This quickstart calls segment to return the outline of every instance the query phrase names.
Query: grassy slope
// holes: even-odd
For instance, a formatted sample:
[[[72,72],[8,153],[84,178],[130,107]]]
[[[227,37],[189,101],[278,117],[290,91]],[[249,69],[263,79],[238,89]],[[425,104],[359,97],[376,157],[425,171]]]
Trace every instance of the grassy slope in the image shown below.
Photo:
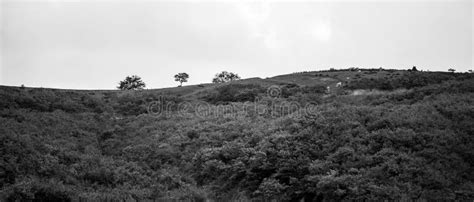
[[[470,199],[474,198],[472,135],[474,79],[473,75],[461,74],[374,70],[370,71],[337,71],[311,72],[283,75],[265,79],[251,78],[224,84],[208,84],[139,91],[98,90],[72,90],[10,87],[0,85],[0,129],[2,165],[0,196],[12,199],[64,199],[77,197],[91,199],[131,199],[176,198],[192,200],[219,197],[230,199],[246,199],[253,197],[296,199],[318,197],[333,199],[399,199],[431,197],[435,199]],[[265,87],[278,85],[284,88],[288,84],[296,84],[288,98],[269,99],[265,97],[265,91],[257,91],[259,96],[271,102],[295,101],[302,104],[318,101],[317,113],[325,116],[292,118],[287,116],[206,117],[200,118],[189,116],[168,117],[147,115],[146,111],[149,103],[163,96],[176,102],[201,100],[211,94],[220,93],[223,87],[235,88],[236,84],[245,88],[251,85]],[[328,95],[308,91],[304,87],[318,86],[334,88],[337,82],[344,82],[345,87]],[[357,97],[351,92],[364,89]],[[369,89],[383,87],[375,92]],[[247,106],[237,102],[234,106]],[[238,175],[245,172],[248,177]]]
[[[313,72],[297,73],[282,75],[264,79],[258,78],[252,78],[244,79],[232,82],[232,83],[243,84],[253,84],[265,87],[268,87],[273,85],[296,84],[302,86],[313,86],[318,85],[334,87],[339,82],[349,82],[355,79],[361,78],[365,78],[369,79],[374,78],[387,78],[391,76],[402,77],[410,72],[404,71],[369,71],[365,70],[361,72],[353,71],[333,71]],[[155,89],[148,89],[147,92],[158,94],[169,94],[179,96],[186,98],[196,98],[196,95],[203,94],[206,92],[212,91],[217,87],[229,84],[228,83],[222,84],[216,84],[206,83],[208,84],[190,85],[179,87],[174,87]],[[36,90],[34,89],[49,90],[64,93],[75,93],[92,95],[98,98],[102,98],[104,94],[109,94],[113,93],[118,95],[130,93],[131,92],[116,90],[80,90],[60,89],[38,88],[32,88],[26,87],[25,90]],[[8,86],[0,86],[0,89],[18,88],[20,87]]]

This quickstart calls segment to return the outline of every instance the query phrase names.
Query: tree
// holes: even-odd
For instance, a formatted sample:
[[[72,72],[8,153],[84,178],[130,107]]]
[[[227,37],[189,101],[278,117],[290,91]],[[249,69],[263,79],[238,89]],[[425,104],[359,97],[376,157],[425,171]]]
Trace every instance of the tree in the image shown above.
[[[183,82],[187,82],[187,80],[189,77],[190,76],[186,73],[179,73],[174,76],[175,80],[176,81],[180,82],[179,88],[180,87],[181,87]]]
[[[413,66],[411,70],[412,71],[418,71],[416,67],[417,66]]]
[[[448,69],[449,72],[454,73],[456,70],[452,68]]]
[[[237,80],[241,79],[240,78],[237,74],[231,72],[223,71],[223,72],[216,74],[212,81],[214,83],[223,83],[232,81]]]
[[[145,84],[139,76],[135,75],[131,76],[127,76],[125,79],[125,80],[119,82],[119,86],[117,88],[121,90],[140,90],[144,88],[145,88],[146,85]]]

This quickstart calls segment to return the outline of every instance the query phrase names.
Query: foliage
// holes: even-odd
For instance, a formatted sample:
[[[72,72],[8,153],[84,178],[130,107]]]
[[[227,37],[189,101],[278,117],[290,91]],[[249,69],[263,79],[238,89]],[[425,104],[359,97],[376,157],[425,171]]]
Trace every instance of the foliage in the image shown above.
[[[326,92],[326,86],[321,85],[307,86],[300,86],[293,84],[287,84],[281,87],[281,97],[286,98],[300,94],[305,95],[322,94]]]
[[[172,91],[76,91],[34,88],[0,87],[0,201],[61,201],[92,200],[123,201],[127,200],[242,201],[288,200],[299,201],[364,200],[449,200],[470,201],[474,199],[474,101],[474,77],[470,74],[411,71],[396,72],[377,78],[377,74],[360,74],[359,78],[351,80],[344,89],[345,94],[329,95],[324,93],[324,85],[318,84],[307,86],[288,83],[280,84],[281,93],[279,97],[266,96],[266,89],[263,85],[232,83],[200,88],[205,93],[198,99]],[[289,113],[282,113],[276,108],[268,108],[265,113],[260,113],[260,107],[282,104],[295,101],[300,107],[310,103],[317,104],[310,109],[300,108]],[[196,116],[190,112],[185,114],[182,105],[191,102],[205,103],[213,114]],[[169,115],[149,113],[149,106],[157,102],[166,104]],[[355,95],[350,91],[364,89],[370,93]],[[326,74],[343,74],[347,72],[337,70]],[[243,113],[232,109],[248,109]],[[348,71],[355,74],[359,71]]]
[[[179,73],[174,76],[175,80],[175,81],[180,82],[180,83],[179,87],[180,85],[181,87],[183,82],[187,82],[187,80],[189,77],[190,76],[186,73]]]
[[[232,72],[223,71],[220,73],[216,74],[212,81],[212,83],[223,83],[232,81],[237,80],[238,80],[241,78],[238,76],[239,75]]]
[[[139,90],[145,88],[146,84],[142,81],[141,77],[134,75],[130,76],[127,76],[124,80],[119,82],[119,86],[117,88],[121,90]]]
[[[346,88],[351,89],[371,89],[392,90],[401,88],[408,89],[424,86],[450,80],[457,79],[463,79],[467,76],[462,74],[456,75],[438,72],[427,73],[423,72],[416,71],[412,71],[406,74],[397,75],[393,74],[389,76],[373,78],[369,78],[365,77],[354,80],[350,82],[346,85]]]
[[[213,104],[225,104],[231,102],[243,102],[247,101],[254,102],[258,95],[265,92],[265,89],[260,86],[251,84],[230,84],[222,86],[216,88],[215,92],[205,96],[204,100]]]

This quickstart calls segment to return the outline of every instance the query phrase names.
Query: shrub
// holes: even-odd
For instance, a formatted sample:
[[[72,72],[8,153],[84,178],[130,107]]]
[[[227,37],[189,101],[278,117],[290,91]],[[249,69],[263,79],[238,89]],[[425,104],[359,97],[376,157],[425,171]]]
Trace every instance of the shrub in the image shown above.
[[[215,92],[208,95],[203,98],[210,103],[217,104],[226,104],[230,102],[237,102],[254,101],[260,93],[266,92],[264,88],[258,85],[250,84],[229,84],[217,88]]]

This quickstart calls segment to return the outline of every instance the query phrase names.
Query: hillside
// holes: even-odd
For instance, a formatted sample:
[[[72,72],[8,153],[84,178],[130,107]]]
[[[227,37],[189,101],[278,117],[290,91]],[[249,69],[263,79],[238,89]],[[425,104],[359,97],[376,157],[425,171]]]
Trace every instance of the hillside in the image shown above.
[[[171,199],[201,201],[210,200],[316,200],[474,200],[474,75],[465,73],[425,72],[371,69],[360,70],[341,70],[296,73],[264,79],[252,78],[221,84],[204,84],[171,88],[134,91],[104,90],[73,90],[0,86],[0,197],[1,201],[30,200],[56,201],[85,200],[136,200]]]

